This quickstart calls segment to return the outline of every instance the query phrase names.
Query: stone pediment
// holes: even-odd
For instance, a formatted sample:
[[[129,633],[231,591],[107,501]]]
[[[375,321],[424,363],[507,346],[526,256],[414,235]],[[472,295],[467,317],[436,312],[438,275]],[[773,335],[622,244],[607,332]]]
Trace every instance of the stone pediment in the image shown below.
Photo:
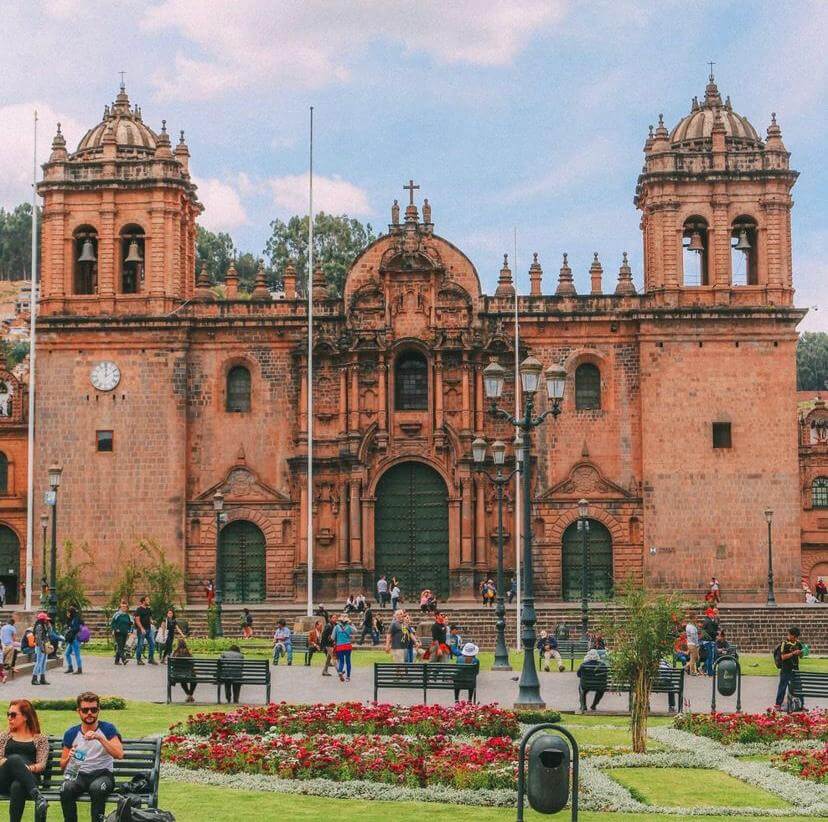
[[[284,503],[290,503],[291,499],[287,494],[272,487],[260,480],[254,472],[245,465],[236,465],[228,473],[223,481],[211,487],[197,498],[198,501],[211,501],[216,492],[221,491],[225,499],[225,503],[265,503],[269,502]]]
[[[545,500],[566,498],[579,499],[583,497],[592,500],[596,498],[609,499],[630,499],[636,496],[630,491],[604,477],[599,468],[590,461],[578,461],[572,468],[567,478],[545,492],[541,498]]]

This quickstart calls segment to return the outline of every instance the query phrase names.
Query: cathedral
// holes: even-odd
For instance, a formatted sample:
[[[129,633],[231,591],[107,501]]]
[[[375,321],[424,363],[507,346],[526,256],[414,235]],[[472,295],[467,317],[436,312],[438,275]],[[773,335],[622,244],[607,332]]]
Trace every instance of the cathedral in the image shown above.
[[[185,573],[188,599],[201,602],[203,581],[220,570],[225,602],[284,602],[305,599],[308,562],[307,509],[312,509],[314,588],[326,602],[360,589],[371,591],[379,574],[397,575],[408,598],[426,586],[451,599],[470,599],[497,564],[496,491],[472,461],[474,439],[507,443],[506,467],[514,466],[514,428],[490,414],[482,372],[493,361],[514,372],[515,312],[519,323],[519,355],[567,370],[562,412],[533,431],[531,508],[536,595],[547,601],[578,599],[584,571],[593,599],[605,598],[628,576],[659,588],[699,593],[714,574],[731,600],[764,601],[767,578],[766,508],[773,511],[773,556],[777,598],[799,601],[803,570],[828,562],[828,551],[817,537],[804,548],[795,365],[796,329],[805,312],[793,306],[790,194],[797,177],[774,115],[764,137],[720,95],[712,75],[703,95],[670,131],[660,117],[647,137],[633,201],[641,216],[643,290],[637,291],[626,253],[591,263],[588,293],[578,293],[566,254],[555,277],[544,272],[536,255],[529,269],[530,293],[518,294],[506,259],[493,294],[483,294],[476,265],[435,224],[431,205],[410,182],[384,233],[352,262],[341,296],[330,296],[320,270],[313,273],[313,380],[308,384],[307,302],[290,263],[280,275],[283,291],[274,295],[261,269],[252,294],[241,294],[231,265],[220,298],[195,266],[195,225],[202,210],[183,133],[174,146],[165,126],[153,130],[123,88],[72,152],[58,127],[38,190],[43,200],[41,312],[38,321],[35,498],[39,519],[49,466],[60,465],[58,535],[89,552],[97,564],[92,596],[103,599],[140,539],[154,540]],[[506,492],[506,567],[514,567],[514,484]],[[582,568],[577,503],[586,498],[590,521],[587,569]],[[313,431],[313,493],[307,494],[308,429]],[[514,380],[507,379],[501,404],[514,408]],[[308,392],[313,392],[313,420],[306,418]]]

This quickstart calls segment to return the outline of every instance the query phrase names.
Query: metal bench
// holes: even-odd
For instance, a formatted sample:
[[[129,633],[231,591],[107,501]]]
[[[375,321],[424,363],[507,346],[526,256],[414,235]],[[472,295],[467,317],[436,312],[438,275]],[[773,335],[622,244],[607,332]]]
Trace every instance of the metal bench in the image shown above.
[[[828,673],[815,672],[809,671],[795,671],[789,689],[790,693],[804,702],[805,697],[813,699],[828,699]]]
[[[472,702],[476,702],[476,682],[479,666],[470,664],[416,663],[374,663],[374,699],[376,703],[379,688],[414,689],[423,691],[423,704],[427,703],[427,690],[449,690],[453,691],[468,690]]]
[[[270,703],[271,685],[269,661],[253,659],[235,659],[180,657],[169,657],[167,669],[167,703],[172,702],[172,687],[177,684],[186,683],[217,685],[217,703],[221,704],[221,687],[226,682],[242,685],[263,685],[266,689],[266,702]]]
[[[574,661],[583,657],[589,649],[589,645],[588,640],[584,639],[559,639],[557,649],[563,659],[568,659],[570,662],[570,671],[574,671]],[[543,653],[540,649],[538,655],[538,666],[542,668],[543,662]]]
[[[620,680],[614,677],[611,668],[603,666],[581,670],[579,693],[581,710],[586,710],[584,691],[600,690],[618,693],[629,693],[629,707],[632,703],[632,687],[631,683]],[[661,668],[657,677],[653,682],[651,693],[661,693],[677,697],[673,711],[681,711],[683,706],[684,680],[685,674],[684,669]]]
[[[114,760],[113,771],[116,789],[132,780],[135,776],[145,776],[149,785],[149,791],[143,794],[130,794],[137,797],[142,805],[154,808],[158,807],[158,796],[160,776],[161,739],[141,740],[123,739],[124,759]],[[60,768],[60,761],[63,744],[62,737],[49,737],[50,750],[47,764],[40,781],[40,789],[45,798],[54,806],[59,806],[60,798],[60,789],[63,783],[63,772]],[[78,802],[90,802],[90,795],[86,794],[78,798]],[[115,802],[118,798],[118,794],[112,793],[107,801]],[[0,801],[9,801],[8,795],[0,795]]]

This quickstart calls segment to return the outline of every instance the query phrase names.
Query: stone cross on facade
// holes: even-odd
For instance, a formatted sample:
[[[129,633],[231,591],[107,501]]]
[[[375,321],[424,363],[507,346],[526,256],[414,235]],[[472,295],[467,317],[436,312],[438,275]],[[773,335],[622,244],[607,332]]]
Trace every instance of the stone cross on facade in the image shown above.
[[[710,67],[710,77],[712,81],[713,75],[713,69],[715,64],[712,60],[708,63]]]
[[[409,191],[410,199],[409,205],[414,205],[414,191],[419,189],[420,187],[419,185],[415,185],[410,178],[408,186],[403,186],[403,189]]]

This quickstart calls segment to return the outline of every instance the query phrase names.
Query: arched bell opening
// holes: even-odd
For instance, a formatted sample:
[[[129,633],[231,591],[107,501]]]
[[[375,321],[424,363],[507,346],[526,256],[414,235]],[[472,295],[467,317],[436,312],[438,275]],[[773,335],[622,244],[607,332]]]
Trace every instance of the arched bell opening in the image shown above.
[[[708,223],[704,218],[697,216],[689,217],[684,223],[682,243],[683,253],[683,286],[704,286],[709,285],[708,256],[709,238]]]
[[[92,226],[79,226],[73,234],[73,293],[80,295],[90,295],[97,293],[98,257],[98,233]]]
[[[740,216],[733,223],[731,227],[731,261],[732,285],[758,285],[758,228],[754,219],[748,216]]]
[[[136,224],[130,224],[123,228],[120,235],[121,293],[126,294],[140,293],[145,277],[145,234],[143,228]]]

